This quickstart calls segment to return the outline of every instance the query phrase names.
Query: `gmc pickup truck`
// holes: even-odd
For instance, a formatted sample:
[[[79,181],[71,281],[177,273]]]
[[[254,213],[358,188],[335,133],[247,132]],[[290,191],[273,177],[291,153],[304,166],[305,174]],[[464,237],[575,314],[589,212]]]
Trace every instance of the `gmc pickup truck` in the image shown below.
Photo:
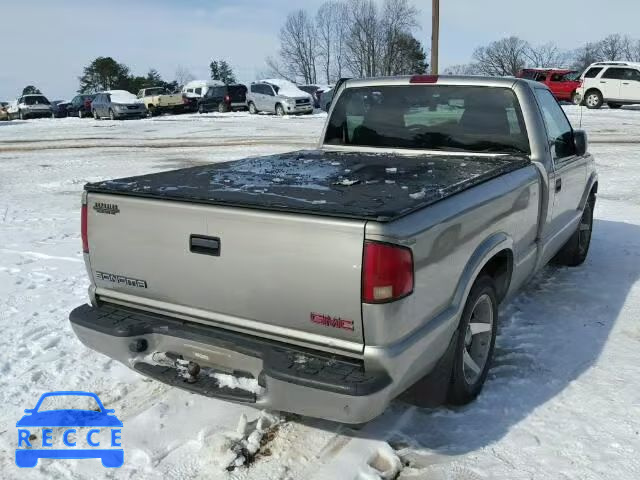
[[[159,115],[166,112],[175,113],[187,111],[188,100],[184,99],[182,93],[171,93],[164,87],[143,88],[137,93],[137,98],[141,99],[148,111],[150,116]]]
[[[479,394],[491,364],[498,321],[498,306],[551,260],[570,267],[582,264],[589,249],[598,181],[585,133],[574,129],[546,85],[522,79],[413,76],[350,80],[339,86],[317,149],[254,158],[87,184],[82,201],[82,245],[90,278],[89,303],[70,312],[71,325],[82,343],[154,379],[208,396],[347,423],[363,423],[381,414],[393,399],[404,394],[421,406],[434,396],[450,404],[467,404]]]

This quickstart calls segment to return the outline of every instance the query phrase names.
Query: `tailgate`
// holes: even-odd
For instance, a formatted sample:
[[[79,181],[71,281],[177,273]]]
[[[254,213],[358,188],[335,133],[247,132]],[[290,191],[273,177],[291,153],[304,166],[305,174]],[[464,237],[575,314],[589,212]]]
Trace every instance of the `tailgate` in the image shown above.
[[[88,193],[88,235],[91,267],[98,297],[175,314],[187,318],[296,343],[355,352],[362,351],[363,338],[361,315],[361,269],[365,221],[280,213],[95,193]]]

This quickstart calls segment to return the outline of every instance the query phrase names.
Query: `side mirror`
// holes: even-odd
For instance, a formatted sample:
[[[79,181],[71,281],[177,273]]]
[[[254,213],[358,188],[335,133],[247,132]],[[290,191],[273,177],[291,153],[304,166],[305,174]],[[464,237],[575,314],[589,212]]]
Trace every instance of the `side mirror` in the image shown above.
[[[583,130],[574,130],[574,142],[576,150],[576,154],[579,156],[582,156],[586,154],[588,149],[588,140],[587,133]]]

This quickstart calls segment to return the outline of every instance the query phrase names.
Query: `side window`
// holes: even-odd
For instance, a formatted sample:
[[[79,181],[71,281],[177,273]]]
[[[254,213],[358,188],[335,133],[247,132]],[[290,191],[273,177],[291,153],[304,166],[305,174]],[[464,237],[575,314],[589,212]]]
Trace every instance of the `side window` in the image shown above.
[[[265,91],[266,94],[270,96],[275,96],[273,88],[269,85],[265,85],[264,87]]]
[[[634,69],[628,68],[624,70],[624,74],[623,72],[622,79],[625,80],[629,80],[640,81],[640,71]]]
[[[202,89],[203,88],[199,87],[195,89],[195,93],[199,95],[203,94],[202,93]]]
[[[253,93],[258,93],[257,86],[258,85],[251,84],[250,87],[250,92]]]
[[[626,69],[618,68],[608,68],[603,74],[601,78],[606,79],[621,79],[624,77],[624,73]]]
[[[554,160],[560,160],[576,154],[572,128],[563,111],[554,97],[548,90],[540,89],[536,89],[535,94],[544,119],[551,148]]]
[[[595,78],[602,70],[602,68],[600,67],[593,67],[586,71],[586,72],[584,76],[586,78]]]
[[[547,74],[545,73],[539,73],[536,78],[536,81],[541,82],[545,82],[547,78]]]
[[[552,82],[559,82],[563,81],[564,78],[562,74],[556,73],[554,74],[552,74],[551,79]]]

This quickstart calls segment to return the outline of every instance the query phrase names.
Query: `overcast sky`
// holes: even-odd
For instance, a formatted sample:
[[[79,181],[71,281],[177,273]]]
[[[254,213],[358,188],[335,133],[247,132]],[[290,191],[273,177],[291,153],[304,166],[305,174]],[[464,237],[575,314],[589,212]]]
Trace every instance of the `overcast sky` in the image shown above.
[[[97,56],[111,56],[129,66],[133,73],[143,75],[151,68],[156,68],[167,80],[172,80],[177,66],[184,66],[199,78],[208,78],[208,62],[213,58],[229,60],[241,82],[249,82],[265,70],[264,57],[277,53],[278,33],[287,13],[303,5],[314,10],[323,0],[92,0],[0,0],[0,100],[7,101],[16,97],[27,84],[37,85],[50,99],[71,98],[78,87],[78,77],[86,65]],[[475,47],[508,35],[516,35],[534,43],[556,42],[562,47],[569,49],[616,32],[640,37],[640,0],[536,0],[532,2],[519,0],[441,0],[441,67],[468,61]],[[412,0],[420,10],[422,28],[415,33],[428,47],[430,34],[431,2],[427,0]]]

